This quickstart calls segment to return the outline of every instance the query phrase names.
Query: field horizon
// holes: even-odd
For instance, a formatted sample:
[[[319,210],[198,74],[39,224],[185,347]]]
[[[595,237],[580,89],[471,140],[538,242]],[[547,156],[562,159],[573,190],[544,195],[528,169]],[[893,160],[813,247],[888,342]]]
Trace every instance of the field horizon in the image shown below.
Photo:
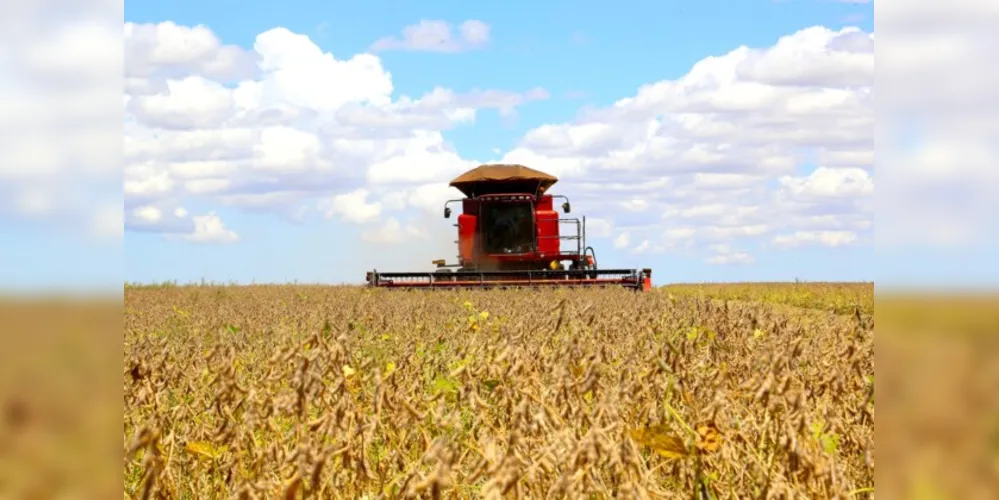
[[[149,282],[125,281],[123,286],[133,288],[149,288],[165,286],[185,287],[200,286],[215,287],[289,286],[330,287],[366,287],[363,279],[356,283],[338,283],[293,281],[285,282],[234,282],[212,281],[208,280],[183,282],[176,280],[155,281]],[[661,284],[652,283],[654,288],[720,285],[736,286],[743,285],[761,286],[768,285],[837,285],[874,286],[875,280],[846,280],[842,281],[826,280],[809,281],[805,280],[775,280],[771,281],[709,281],[687,282],[673,282]]]

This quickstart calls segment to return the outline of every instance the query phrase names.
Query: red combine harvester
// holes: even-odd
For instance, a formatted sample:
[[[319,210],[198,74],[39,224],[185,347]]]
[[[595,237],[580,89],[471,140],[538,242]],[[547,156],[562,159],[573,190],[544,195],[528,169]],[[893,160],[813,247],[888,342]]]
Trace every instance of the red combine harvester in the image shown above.
[[[466,198],[445,202],[444,217],[451,218],[450,204],[460,202],[463,213],[457,217],[459,263],[449,265],[442,259],[431,262],[438,268],[430,272],[367,272],[368,286],[394,288],[452,288],[621,286],[643,291],[651,290],[651,269],[598,269],[594,250],[586,244],[585,218],[561,218],[554,208],[555,198],[564,200],[561,206],[565,215],[571,212],[570,204],[566,196],[546,194],[547,190],[559,180],[555,177],[521,165],[488,164],[477,167],[452,180],[449,184],[463,193]],[[564,224],[574,228],[564,233],[560,230]]]

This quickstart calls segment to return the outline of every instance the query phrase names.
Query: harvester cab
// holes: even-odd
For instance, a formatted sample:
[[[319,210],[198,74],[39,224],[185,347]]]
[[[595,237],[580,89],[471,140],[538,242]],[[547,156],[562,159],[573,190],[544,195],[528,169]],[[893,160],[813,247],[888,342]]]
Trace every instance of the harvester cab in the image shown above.
[[[458,249],[457,262],[449,265],[444,259],[433,260],[435,271],[383,273],[376,270],[367,273],[368,286],[406,288],[525,287],[560,286],[578,287],[593,286],[622,286],[644,291],[651,289],[651,269],[598,269],[595,250],[586,244],[586,219],[570,217],[571,205],[567,197],[546,192],[558,181],[557,177],[520,165],[489,164],[477,167],[452,180],[449,184],[463,194],[464,198],[446,201],[443,216],[450,220],[453,214],[452,204],[461,204],[462,213],[457,216]],[[555,200],[561,200],[562,216],[555,210]]]

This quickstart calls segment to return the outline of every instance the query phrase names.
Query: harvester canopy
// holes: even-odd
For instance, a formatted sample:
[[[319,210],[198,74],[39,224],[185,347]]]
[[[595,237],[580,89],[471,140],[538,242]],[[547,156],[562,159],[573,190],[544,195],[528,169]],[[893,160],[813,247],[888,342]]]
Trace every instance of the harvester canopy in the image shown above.
[[[529,192],[539,194],[543,193],[558,181],[558,177],[518,164],[485,164],[468,171],[451,181],[449,185],[456,188],[466,196],[471,197],[487,194],[509,193],[516,192]]]

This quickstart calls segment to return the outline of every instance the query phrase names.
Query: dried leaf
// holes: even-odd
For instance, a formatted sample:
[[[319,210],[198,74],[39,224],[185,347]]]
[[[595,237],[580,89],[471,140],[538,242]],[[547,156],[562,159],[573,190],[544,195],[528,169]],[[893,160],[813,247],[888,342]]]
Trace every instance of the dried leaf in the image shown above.
[[[211,459],[217,459],[227,450],[227,446],[224,445],[216,447],[212,443],[204,441],[194,441],[186,443],[185,450],[201,457]]]
[[[698,450],[704,453],[710,453],[718,450],[721,444],[722,438],[721,434],[717,428],[712,422],[698,425],[696,429],[697,435],[697,439],[695,445]]]
[[[654,426],[642,429],[633,429],[630,433],[631,438],[638,443],[651,449],[663,456],[669,458],[681,458],[690,455],[683,440],[675,435],[669,427],[664,424]]]

